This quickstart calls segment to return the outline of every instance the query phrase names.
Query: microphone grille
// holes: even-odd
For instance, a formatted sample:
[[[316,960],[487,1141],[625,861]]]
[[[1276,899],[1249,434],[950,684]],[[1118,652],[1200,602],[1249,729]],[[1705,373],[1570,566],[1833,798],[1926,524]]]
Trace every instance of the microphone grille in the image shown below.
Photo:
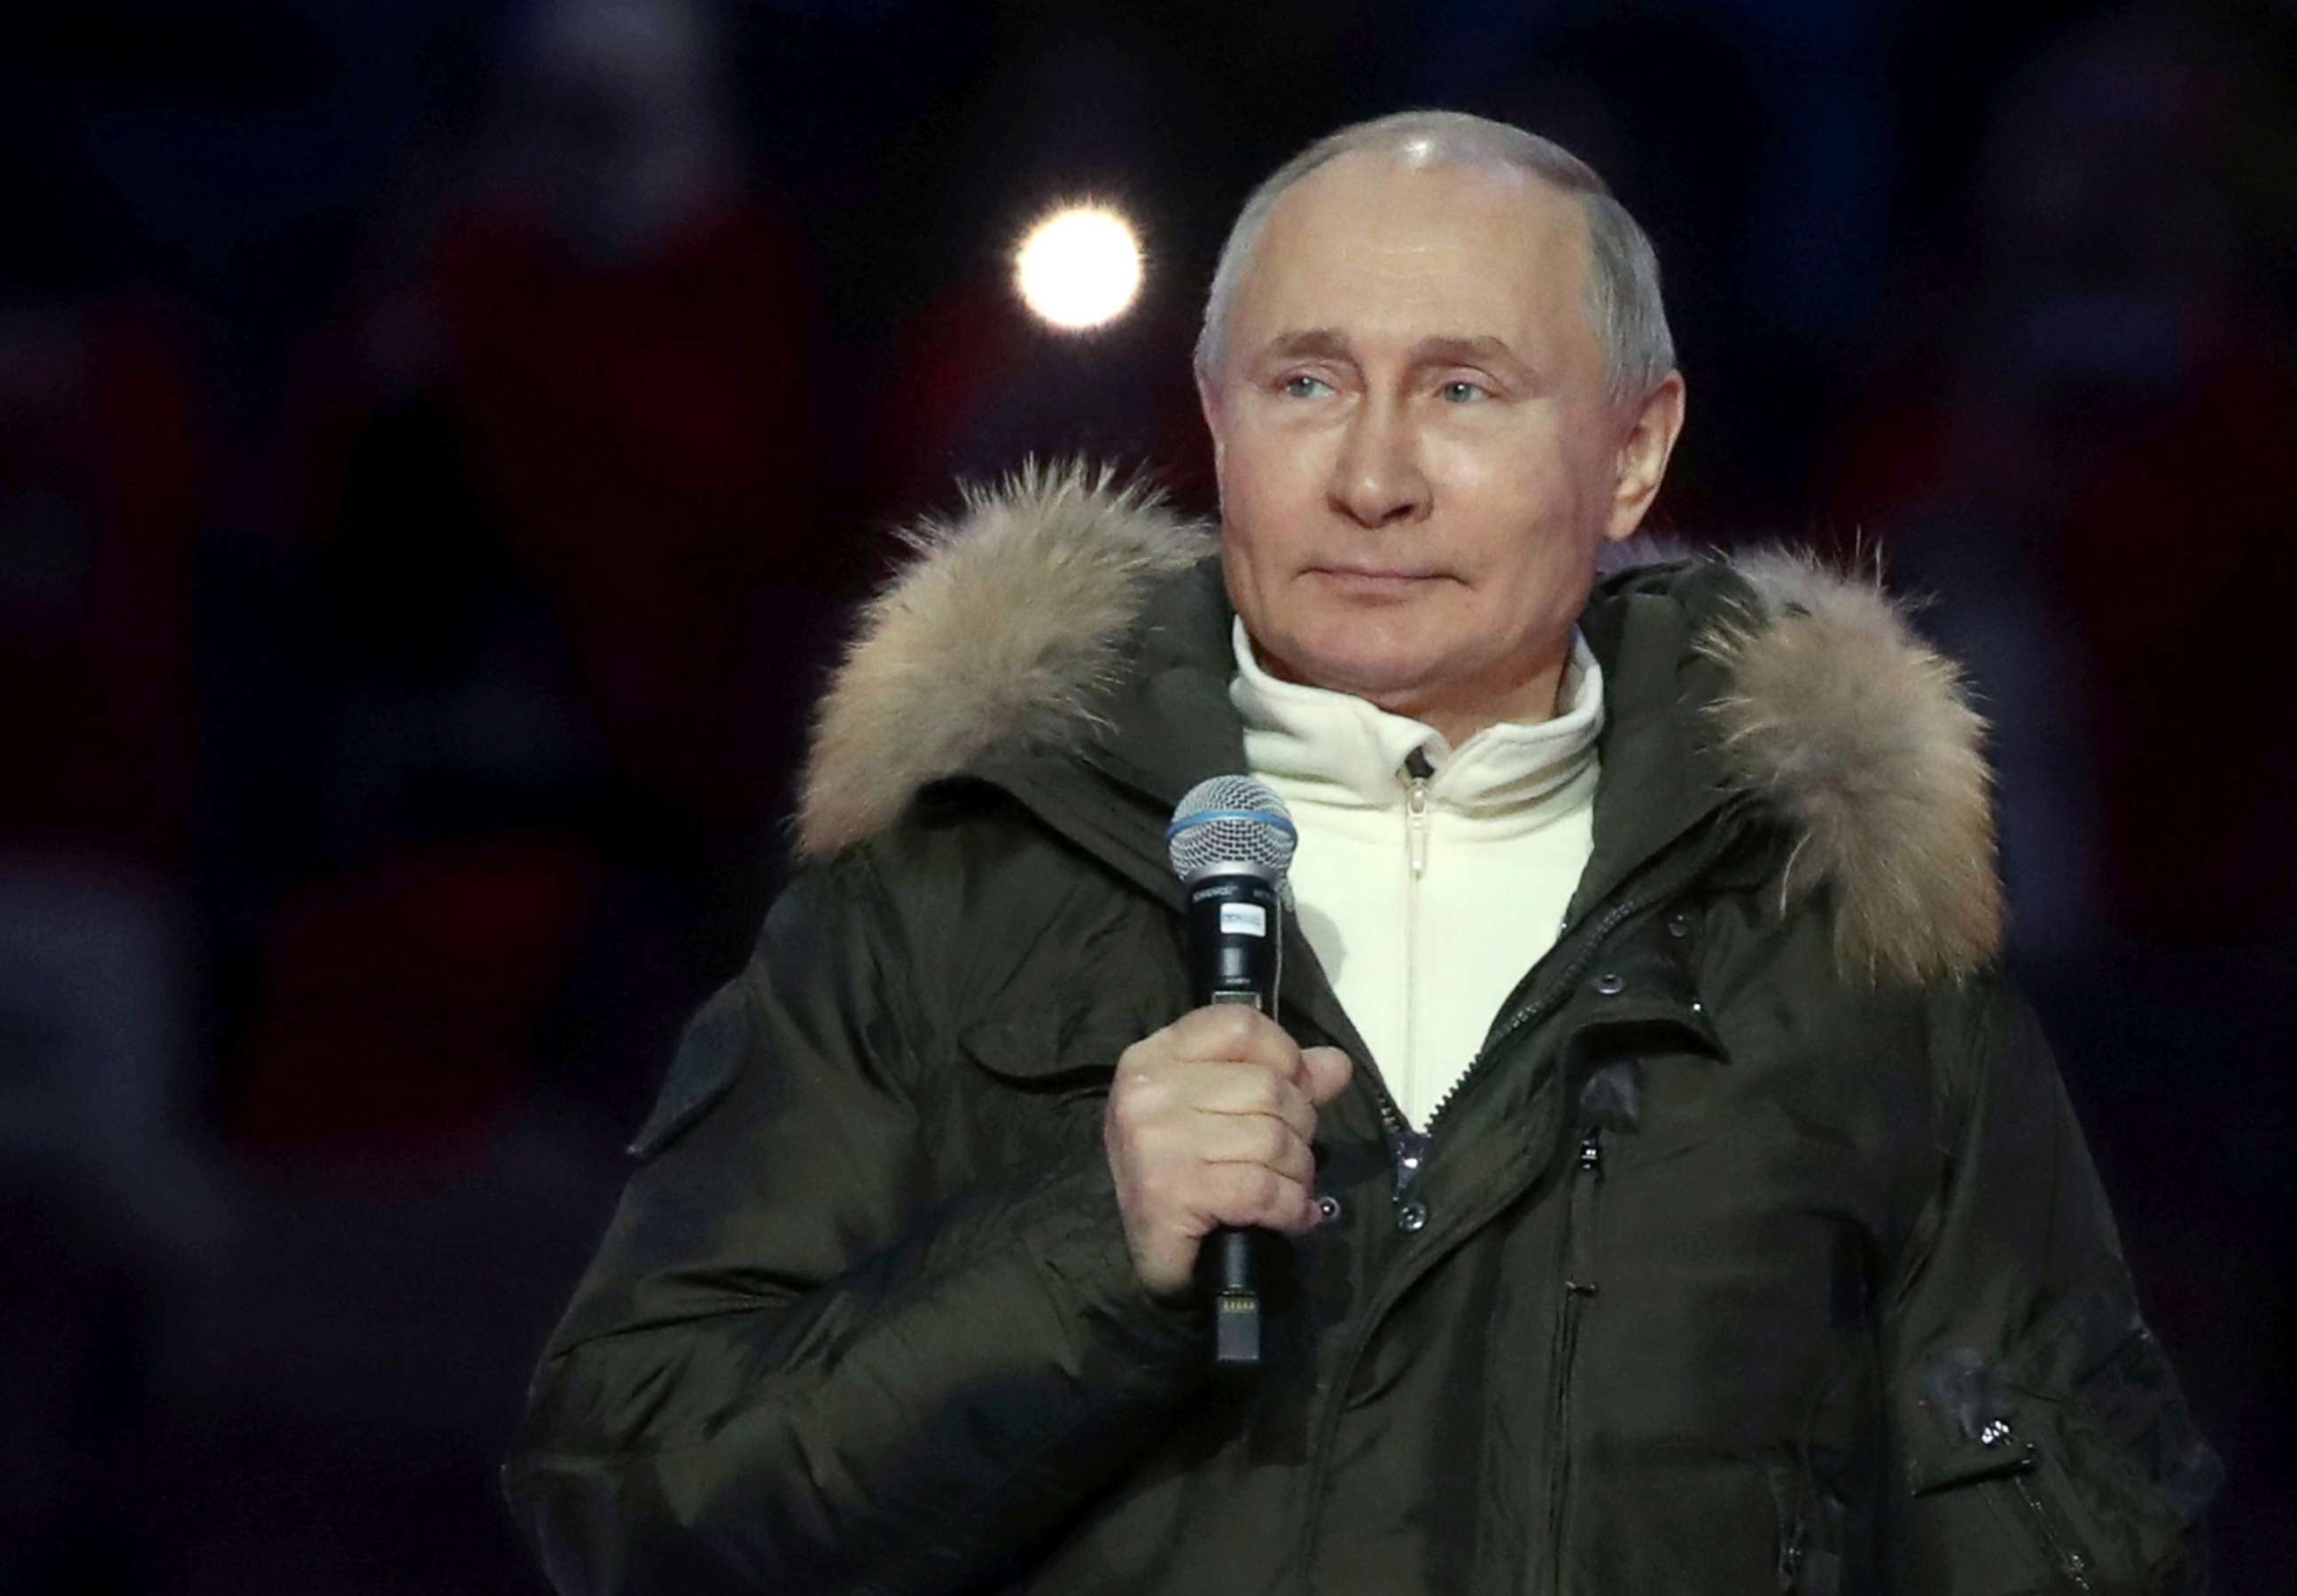
[[[1168,851],[1173,873],[1185,882],[1219,866],[1254,868],[1280,882],[1284,878],[1297,846],[1297,831],[1282,799],[1264,783],[1247,775],[1227,775],[1208,778],[1190,789],[1180,801],[1167,832]]]

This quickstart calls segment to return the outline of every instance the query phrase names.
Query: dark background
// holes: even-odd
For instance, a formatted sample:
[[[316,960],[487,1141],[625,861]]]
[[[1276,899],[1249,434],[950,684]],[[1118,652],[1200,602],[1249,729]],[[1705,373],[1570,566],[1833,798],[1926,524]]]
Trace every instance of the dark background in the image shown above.
[[[2297,10],[2287,4],[1642,0],[1630,4],[1211,0],[1133,4],[410,0],[45,0],[0,21],[0,1588],[12,1592],[487,1592],[536,1589],[492,1483],[531,1358],[607,1216],[620,1158],[689,1008],[739,963],[783,865],[777,817],[841,610],[886,569],[894,526],[1036,450],[1150,461],[1190,506],[1210,501],[1185,357],[1214,251],[1248,185],[1309,138],[1361,116],[1432,103],[1514,119],[1592,159],[1656,235],[1691,391],[1691,424],[1653,524],[1724,544],[1771,536],[1882,555],[1899,585],[1936,596],[1924,624],[1972,664],[1996,723],[2017,959],[2059,1042],[2153,1319],[2232,1474],[2214,1520],[2225,1590],[2285,1590],[2297,1533],[2285,1186],[2293,1051],[2289,437],[2297,415]],[[1130,320],[1084,341],[1033,331],[1005,286],[1012,239],[1050,200],[1084,193],[1125,205],[1148,238],[1151,275]]]

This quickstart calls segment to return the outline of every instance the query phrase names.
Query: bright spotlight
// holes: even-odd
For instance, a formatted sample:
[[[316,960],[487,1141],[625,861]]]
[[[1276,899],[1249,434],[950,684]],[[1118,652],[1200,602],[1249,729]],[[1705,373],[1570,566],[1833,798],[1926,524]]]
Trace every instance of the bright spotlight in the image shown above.
[[[1128,309],[1137,295],[1143,274],[1141,250],[1134,229],[1122,215],[1104,205],[1075,204],[1058,208],[1029,228],[1016,252],[1016,284],[1022,300],[1033,313],[1056,327],[1078,331],[1106,325]]]

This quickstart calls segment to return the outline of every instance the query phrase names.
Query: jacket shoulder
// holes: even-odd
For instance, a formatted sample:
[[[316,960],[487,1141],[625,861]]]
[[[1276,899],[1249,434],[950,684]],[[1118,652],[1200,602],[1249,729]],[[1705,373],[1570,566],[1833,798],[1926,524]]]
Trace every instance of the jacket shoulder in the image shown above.
[[[904,987],[902,1010],[921,1049],[944,1053],[978,1027],[1017,1021],[1065,1029],[1133,1030],[1127,1043],[1187,1008],[1185,991],[1167,991],[1179,967],[1173,927],[1158,904],[1050,832],[1018,800],[993,783],[959,777],[926,785],[899,819],[821,868],[862,876],[893,972]]]

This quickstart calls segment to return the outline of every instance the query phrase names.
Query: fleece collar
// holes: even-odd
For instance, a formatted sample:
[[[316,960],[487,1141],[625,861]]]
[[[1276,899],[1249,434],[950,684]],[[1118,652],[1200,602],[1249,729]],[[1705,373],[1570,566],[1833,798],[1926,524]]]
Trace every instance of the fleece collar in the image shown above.
[[[1352,808],[1389,809],[1403,802],[1402,771],[1410,755],[1418,752],[1433,771],[1427,788],[1431,801],[1441,807],[1470,813],[1531,815],[1590,770],[1604,715],[1602,668],[1576,631],[1554,716],[1536,722],[1502,722],[1485,728],[1454,749],[1436,728],[1348,694],[1280,679],[1262,667],[1240,618],[1232,624],[1231,651],[1237,670],[1229,695],[1243,723],[1248,768],[1300,784],[1327,802]]]

